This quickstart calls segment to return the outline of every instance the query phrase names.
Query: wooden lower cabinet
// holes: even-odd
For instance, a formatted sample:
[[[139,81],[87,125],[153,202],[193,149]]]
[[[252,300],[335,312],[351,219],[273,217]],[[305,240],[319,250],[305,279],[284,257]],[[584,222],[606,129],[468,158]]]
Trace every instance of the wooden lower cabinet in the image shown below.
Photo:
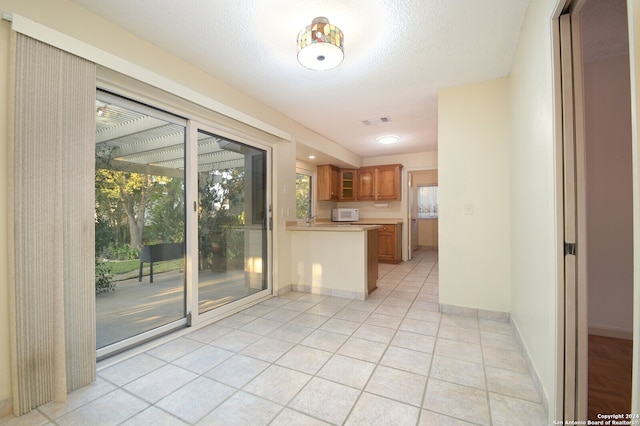
[[[378,271],[379,232],[376,229],[367,231],[367,293],[370,294],[377,289]]]
[[[378,260],[382,263],[394,263],[396,264],[400,262],[402,258],[401,251],[401,242],[402,234],[401,230],[402,224],[384,224],[378,231]]]

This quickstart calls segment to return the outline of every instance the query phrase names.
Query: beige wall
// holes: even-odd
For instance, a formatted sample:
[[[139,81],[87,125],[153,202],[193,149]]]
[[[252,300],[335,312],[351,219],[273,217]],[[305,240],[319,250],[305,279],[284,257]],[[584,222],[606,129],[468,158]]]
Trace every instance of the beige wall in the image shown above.
[[[434,248],[438,247],[438,218],[432,219],[418,219],[418,246],[423,247],[427,247]]]
[[[550,421],[557,418],[562,407],[557,404],[557,381],[561,376],[556,369],[559,351],[557,326],[563,319],[558,317],[558,292],[561,275],[557,265],[562,264],[561,246],[557,218],[561,216],[562,208],[559,187],[562,183],[562,178],[555,130],[556,108],[555,110],[552,22],[561,0],[542,0],[530,2],[513,63],[509,86],[510,116],[510,152],[511,268],[511,314],[541,385],[549,408]]]
[[[440,303],[451,305],[503,312],[510,312],[510,292],[509,273],[510,269],[509,212],[509,135],[508,78],[440,90],[439,95],[439,150],[438,154],[439,212]]]

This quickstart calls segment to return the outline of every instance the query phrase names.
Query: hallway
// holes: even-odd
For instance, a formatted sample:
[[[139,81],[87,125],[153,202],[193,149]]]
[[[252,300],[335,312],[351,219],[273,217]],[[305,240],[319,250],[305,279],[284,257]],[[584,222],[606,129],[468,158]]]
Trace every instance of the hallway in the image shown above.
[[[466,425],[547,424],[543,408],[509,323],[487,319],[439,313],[437,251],[416,251],[414,260],[396,265],[381,264],[378,288],[366,302],[292,292],[268,300],[206,327],[185,333],[174,339],[121,360],[105,360],[98,365],[98,381],[69,395],[67,404],[49,403],[20,418],[2,418],[0,423],[12,425],[185,425],[320,425],[324,424],[395,425]]]

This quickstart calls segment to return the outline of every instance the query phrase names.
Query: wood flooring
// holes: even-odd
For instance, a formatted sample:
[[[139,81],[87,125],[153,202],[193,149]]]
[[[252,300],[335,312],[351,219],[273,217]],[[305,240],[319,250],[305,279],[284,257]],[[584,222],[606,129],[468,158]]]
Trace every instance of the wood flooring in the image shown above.
[[[597,414],[625,414],[630,413],[631,399],[632,340],[613,338],[593,335],[589,335],[588,348],[588,411],[589,419],[597,421]]]

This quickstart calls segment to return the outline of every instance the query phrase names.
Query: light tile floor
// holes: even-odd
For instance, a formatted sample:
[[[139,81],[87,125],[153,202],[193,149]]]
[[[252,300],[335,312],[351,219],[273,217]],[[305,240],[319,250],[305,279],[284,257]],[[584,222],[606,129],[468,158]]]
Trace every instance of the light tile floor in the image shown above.
[[[71,394],[66,404],[49,403],[20,418],[4,417],[0,422],[15,425],[306,425],[543,425],[547,423],[542,405],[508,322],[486,320],[438,312],[438,274],[437,251],[418,251],[412,261],[394,265],[380,265],[379,287],[366,302],[292,292],[263,302],[209,326],[192,332],[130,358],[98,370],[98,381]]]

